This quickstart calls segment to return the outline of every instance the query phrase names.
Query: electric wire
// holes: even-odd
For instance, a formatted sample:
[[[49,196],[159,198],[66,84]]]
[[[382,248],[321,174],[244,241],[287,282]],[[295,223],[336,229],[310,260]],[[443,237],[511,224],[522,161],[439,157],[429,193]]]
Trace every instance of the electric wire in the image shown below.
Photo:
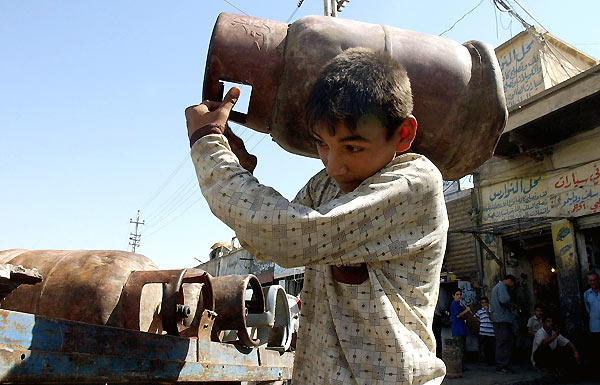
[[[525,13],[541,27],[546,31],[548,31],[548,29],[543,25],[529,12],[516,0],[513,0]]]
[[[296,13],[300,8],[302,5],[304,1],[305,0],[299,0],[297,6],[293,12],[287,20],[286,23],[289,23]]]
[[[266,134],[249,150],[247,151],[250,152],[256,148],[267,136],[268,138],[268,135]]]
[[[161,185],[149,199],[148,198],[146,202],[144,202],[140,208],[140,211],[144,209],[163,191],[166,186],[175,176],[183,166],[189,158],[189,154],[186,154],[183,158],[178,165],[165,180]]]
[[[193,192],[197,190],[197,185],[190,180],[195,176],[192,175],[189,182],[182,184],[178,192],[168,203],[163,206],[161,210],[157,212],[154,216],[146,219],[147,229],[156,227],[159,224],[175,210],[180,205],[190,199],[193,194]]]
[[[461,21],[468,15],[474,11],[476,9],[482,4],[484,0],[480,0],[480,2],[474,7],[457,20],[453,25],[438,35],[439,36],[441,36],[447,32],[448,32],[451,30]]]
[[[193,184],[193,173],[182,183],[174,190],[172,194],[167,197],[169,198],[164,199],[154,210],[150,210],[145,216],[146,220],[152,220],[156,217],[167,207],[171,204],[173,200],[177,199],[181,195],[181,191]]]
[[[196,196],[199,192],[197,188],[192,188],[194,189],[189,190],[187,194],[185,199],[180,200],[177,205],[176,205],[170,210],[163,215],[159,220],[155,221],[154,226],[149,230],[154,230],[174,215],[176,217],[182,214],[176,214],[178,209],[183,205],[188,202]],[[198,199],[202,198],[200,196]]]
[[[188,206],[178,215],[173,218],[168,222],[161,227],[153,231],[146,235],[146,239],[157,233],[172,223],[196,204],[201,200],[201,197],[199,197],[195,200]]]
[[[234,7],[234,8],[242,13],[247,16],[251,16],[245,12],[234,4],[232,3],[228,0],[222,0],[224,1],[231,6]]]

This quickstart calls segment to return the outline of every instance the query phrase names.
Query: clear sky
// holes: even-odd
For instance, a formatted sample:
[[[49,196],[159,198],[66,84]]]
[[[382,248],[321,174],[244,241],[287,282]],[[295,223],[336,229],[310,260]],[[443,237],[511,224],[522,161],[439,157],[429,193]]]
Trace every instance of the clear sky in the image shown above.
[[[95,1],[4,1],[0,3],[0,249],[128,249],[128,235],[133,229],[129,222],[139,208],[146,225],[141,227],[141,245],[138,251],[155,261],[163,269],[196,266],[195,258],[206,260],[212,243],[230,240],[234,233],[212,216],[199,191],[191,163],[183,112],[186,106],[200,102],[207,47],[215,20],[220,12],[240,13],[231,3],[249,15],[286,22],[296,8],[297,0]],[[457,41],[482,40],[496,47],[524,28],[507,14],[495,10],[491,0],[370,1],[350,0],[340,17],[438,35],[478,5],[444,36]],[[600,1],[518,0],[553,35],[600,59],[600,36],[598,24]],[[255,174],[262,183],[273,186],[290,200],[309,177],[321,168],[320,161],[287,154],[266,136],[243,128],[236,129],[260,160]],[[323,12],[323,0],[306,0],[291,20]],[[529,23],[538,24],[512,1],[518,13]]]

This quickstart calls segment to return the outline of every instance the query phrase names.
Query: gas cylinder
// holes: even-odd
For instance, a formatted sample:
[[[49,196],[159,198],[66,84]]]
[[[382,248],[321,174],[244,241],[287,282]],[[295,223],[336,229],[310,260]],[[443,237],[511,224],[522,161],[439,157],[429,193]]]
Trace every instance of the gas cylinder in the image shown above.
[[[314,143],[307,130],[303,117],[303,109],[310,91],[323,65],[338,54],[351,47],[364,47],[388,53],[405,67],[410,78],[414,101],[414,114],[418,122],[417,135],[411,150],[426,156],[439,168],[446,180],[455,180],[471,172],[491,157],[507,118],[507,112],[500,69],[492,47],[482,42],[470,41],[463,44],[441,37],[380,25],[323,16],[307,16],[291,24],[233,14],[223,13],[218,18],[212,34],[206,65],[203,88],[203,99],[220,100],[223,94],[222,81],[251,85],[252,89],[247,113],[232,112],[230,120],[260,132],[269,133],[278,144],[289,152],[318,158]]]
[[[462,377],[462,353],[460,348],[458,347],[453,339],[445,339],[444,342],[442,354],[442,359],[446,366],[446,378],[458,378]]]
[[[142,255],[123,251],[103,250],[37,250],[33,251],[15,249],[0,251],[0,263],[7,263],[37,269],[43,278],[42,282],[35,285],[21,285],[3,300],[0,307],[5,309],[101,325],[106,325],[119,302],[122,291],[132,271],[157,270],[157,266],[149,259]],[[157,318],[162,296],[162,287],[160,283],[144,288],[139,311],[139,320],[140,330],[148,331]],[[111,326],[122,326],[117,323]]]

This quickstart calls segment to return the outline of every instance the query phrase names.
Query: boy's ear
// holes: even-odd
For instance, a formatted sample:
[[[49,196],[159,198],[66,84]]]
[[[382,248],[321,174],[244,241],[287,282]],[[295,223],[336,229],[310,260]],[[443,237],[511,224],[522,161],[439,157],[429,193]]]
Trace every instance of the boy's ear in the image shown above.
[[[399,140],[397,147],[396,152],[401,153],[408,151],[412,144],[416,136],[417,128],[417,123],[416,118],[412,115],[410,115],[404,119],[398,128]]]

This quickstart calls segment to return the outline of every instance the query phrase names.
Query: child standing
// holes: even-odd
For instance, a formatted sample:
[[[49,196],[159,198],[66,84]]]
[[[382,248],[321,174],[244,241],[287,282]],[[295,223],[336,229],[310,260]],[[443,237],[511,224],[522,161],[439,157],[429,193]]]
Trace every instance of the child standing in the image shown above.
[[[466,341],[466,337],[470,334],[465,321],[467,316],[471,311],[469,306],[464,307],[460,302],[462,298],[462,289],[457,289],[453,295],[453,301],[450,306],[452,335],[456,344],[459,348],[461,352],[461,360],[463,363],[463,371],[464,369],[464,356]]]
[[[239,95],[239,89],[231,89],[222,102],[207,101],[185,110],[192,157],[201,189],[213,213],[234,230],[245,248],[258,258],[271,261],[285,267],[305,266],[305,280],[293,380],[294,384],[441,384],[445,371],[443,362],[435,357],[435,341],[431,328],[448,225],[440,173],[430,161],[418,154],[406,153],[416,135],[417,121],[412,115],[412,94],[406,71],[387,54],[363,49],[349,49],[336,57],[322,70],[306,105],[306,119],[325,169],[312,177],[291,203],[270,187],[263,186],[241,166],[223,134],[229,114]]]
[[[531,336],[535,336],[537,331],[541,328],[543,324],[542,320],[544,312],[542,305],[536,303],[534,310],[534,315],[529,318],[527,324],[528,332]]]
[[[495,365],[495,336],[492,322],[490,317],[489,308],[489,301],[488,297],[484,296],[480,298],[481,308],[476,312],[475,317],[480,321],[479,330],[479,335],[480,349],[488,365]]]

